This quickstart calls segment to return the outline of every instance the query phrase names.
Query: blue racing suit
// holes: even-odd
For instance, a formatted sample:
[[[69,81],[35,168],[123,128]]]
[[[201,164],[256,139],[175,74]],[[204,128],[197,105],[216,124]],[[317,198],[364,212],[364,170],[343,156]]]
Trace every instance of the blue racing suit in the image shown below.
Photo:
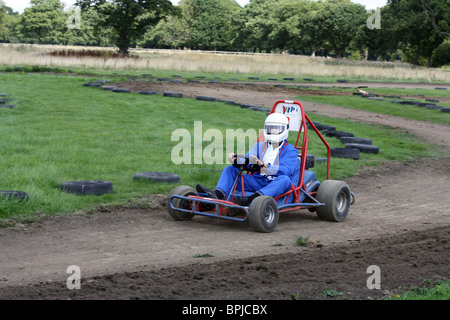
[[[267,163],[267,168],[266,175],[257,172],[252,175],[248,174],[244,174],[244,190],[251,193],[256,192],[261,195],[265,195],[275,197],[284,193],[290,189],[291,185],[297,186],[298,182],[298,174],[300,163],[297,149],[285,140],[281,145],[274,163]],[[224,195],[228,195],[233,187],[236,178],[238,174],[238,168],[235,164],[225,168],[222,173],[215,190],[220,190]],[[263,159],[267,148],[272,148],[269,142],[259,142],[246,154],[247,158],[251,155],[255,156],[259,159]],[[242,191],[241,184],[239,180],[235,191]]]

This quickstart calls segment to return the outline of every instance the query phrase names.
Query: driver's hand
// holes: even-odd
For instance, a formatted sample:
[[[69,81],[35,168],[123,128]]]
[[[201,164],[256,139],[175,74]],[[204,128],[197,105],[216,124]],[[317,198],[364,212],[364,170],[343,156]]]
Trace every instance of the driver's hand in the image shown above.
[[[254,155],[250,155],[250,156],[257,165],[264,168],[267,168],[267,165],[262,161],[255,156]]]

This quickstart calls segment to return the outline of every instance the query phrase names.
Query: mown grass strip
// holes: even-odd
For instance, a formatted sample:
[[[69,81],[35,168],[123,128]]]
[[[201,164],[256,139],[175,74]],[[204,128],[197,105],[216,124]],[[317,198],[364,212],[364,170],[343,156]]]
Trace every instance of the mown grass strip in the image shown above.
[[[439,110],[429,109],[423,107],[411,105],[403,105],[386,101],[380,101],[364,98],[357,96],[299,96],[296,98],[303,101],[307,101],[319,103],[344,107],[352,109],[357,109],[396,116],[404,118],[431,122],[441,124],[450,124],[450,113],[445,113]]]

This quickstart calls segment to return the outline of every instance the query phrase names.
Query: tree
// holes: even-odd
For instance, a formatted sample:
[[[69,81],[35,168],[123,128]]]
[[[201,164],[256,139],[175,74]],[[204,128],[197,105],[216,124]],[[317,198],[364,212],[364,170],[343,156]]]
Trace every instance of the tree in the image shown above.
[[[99,22],[100,17],[93,7],[81,12],[81,23],[79,29],[70,29],[69,32],[70,36],[69,39],[69,43],[77,45],[92,46],[111,46],[113,45],[112,41],[113,33],[111,28],[104,27],[100,27],[98,22]]]
[[[330,0],[324,4],[323,9],[318,12],[316,22],[319,27],[318,32],[318,36],[326,52],[334,52],[337,57],[344,57],[347,51],[355,49],[355,44],[354,37],[358,34],[360,26],[366,24],[367,15],[364,6],[352,3],[348,0]]]
[[[396,46],[402,50],[406,61],[418,65],[424,65],[431,66],[433,52],[444,40],[444,35],[438,31],[436,25],[440,28],[446,28],[447,22],[442,20],[442,17],[448,16],[448,6],[444,9],[437,5],[437,2],[428,2],[434,5],[434,23],[424,10],[422,4],[422,0],[388,0],[388,6],[389,8],[388,13],[396,23],[387,27],[391,29],[391,33],[396,42]],[[449,2],[446,0],[443,2]]]
[[[19,30],[24,37],[29,39],[31,42],[44,43],[58,43],[67,29],[66,23],[67,17],[63,10],[64,6],[60,0],[30,0],[31,8],[26,8],[20,18],[20,25]]]
[[[250,0],[249,4],[235,14],[232,18],[233,29],[236,31],[232,41],[234,46],[245,51],[249,51],[250,50],[255,52],[270,51],[275,48],[273,41],[273,36],[271,39],[269,36],[273,31],[277,21],[274,18],[274,10],[278,4],[278,0]]]
[[[427,17],[430,21],[432,25],[436,32],[443,36],[450,37],[450,9],[449,11],[450,5],[450,0],[421,0],[421,5]]]
[[[308,53],[314,56],[316,51],[321,46],[321,41],[318,36],[319,34],[318,18],[317,14],[322,8],[322,2],[304,0],[285,0],[276,7],[275,15],[278,20],[275,24],[275,27],[270,36],[280,49],[289,50],[295,52],[299,52],[302,54]]]
[[[182,11],[183,19],[185,20],[189,35],[188,46],[195,49],[218,50],[228,49],[231,41],[231,26],[230,22],[233,12],[242,8],[233,0],[181,0],[180,7]]]
[[[113,42],[119,49],[119,53],[128,54],[129,48],[133,42],[141,39],[148,27],[156,25],[159,21],[171,13],[175,13],[175,9],[169,0],[113,0],[109,1],[103,0],[77,0],[76,5],[81,7],[82,11],[86,11],[88,8],[93,7],[101,17],[98,21],[98,26],[101,27],[111,28],[113,31]]]
[[[5,38],[8,31],[7,22],[8,17],[6,12],[7,8],[5,4],[2,0],[0,0],[0,38]]]

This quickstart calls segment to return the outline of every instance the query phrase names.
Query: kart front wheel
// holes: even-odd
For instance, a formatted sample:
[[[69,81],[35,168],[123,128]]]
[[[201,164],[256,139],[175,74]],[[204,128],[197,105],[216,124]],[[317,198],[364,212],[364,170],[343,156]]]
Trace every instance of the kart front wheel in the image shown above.
[[[320,219],[325,220],[336,222],[341,222],[345,220],[349,211],[351,203],[351,194],[350,190],[348,186],[345,182],[334,180],[324,180],[320,185],[316,196],[318,201],[325,204],[324,206],[318,206],[316,210],[317,215]]]
[[[188,186],[182,185],[175,188],[172,192],[169,197],[168,204],[168,210],[169,214],[174,220],[181,221],[186,221],[191,219],[195,215],[192,213],[184,212],[171,208],[170,201],[170,197],[174,195],[182,196],[197,195],[194,189]],[[173,198],[172,203],[173,207],[183,209],[189,209],[189,201],[177,198]]]
[[[276,201],[272,197],[268,196],[259,196],[254,199],[251,204],[249,210],[249,214],[248,216],[250,225],[255,231],[260,232],[267,233],[272,232],[275,228],[278,222],[279,216],[278,207]]]

